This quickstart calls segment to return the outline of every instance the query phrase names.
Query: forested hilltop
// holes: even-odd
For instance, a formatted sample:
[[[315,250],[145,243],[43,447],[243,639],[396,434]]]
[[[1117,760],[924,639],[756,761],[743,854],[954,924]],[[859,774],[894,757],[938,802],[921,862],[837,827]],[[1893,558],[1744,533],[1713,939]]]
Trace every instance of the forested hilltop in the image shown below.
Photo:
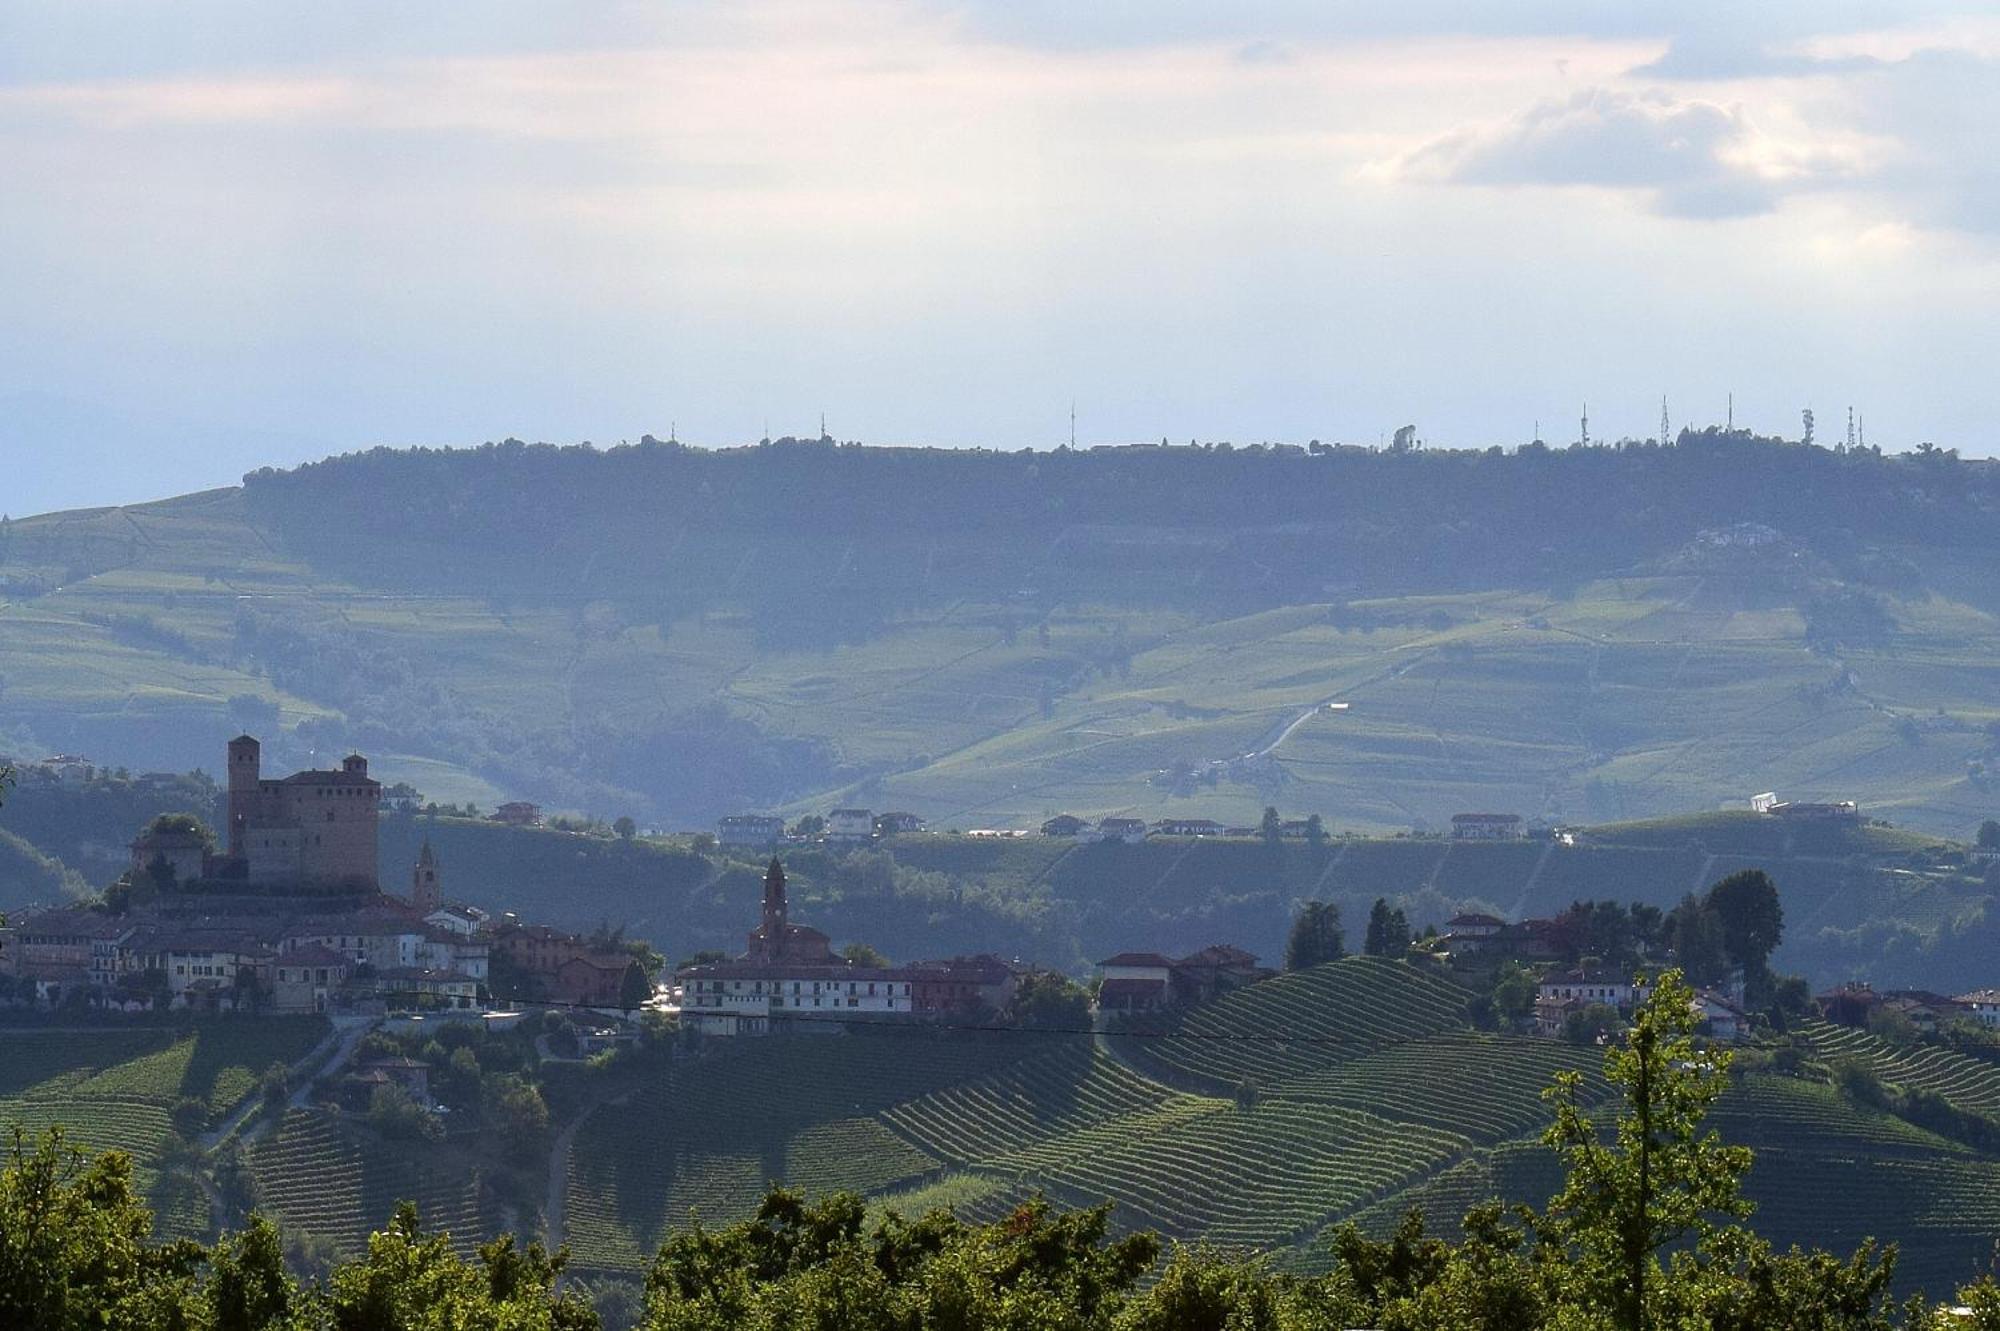
[[[19,758],[63,750],[134,770],[209,765],[225,731],[256,729],[279,765],[356,747],[434,800],[487,807],[510,798],[672,828],[754,808],[796,815],[841,803],[911,810],[941,827],[1032,826],[1058,811],[1253,822],[1266,803],[1371,832],[1432,828],[1468,808],[1593,823],[1711,810],[1768,789],[1799,799],[1859,799],[1866,810],[1937,835],[1965,838],[2000,805],[1990,774],[2000,755],[2000,466],[1933,449],[1892,457],[1709,431],[1659,445],[1468,451],[1217,445],[1019,452],[869,448],[809,440],[710,452],[656,441],[608,449],[518,444],[354,454],[155,504],[18,519],[0,526],[0,748]]]
[[[1717,573],[1758,571],[1758,565],[1714,557],[1734,546],[1778,557],[1801,582],[1830,578],[1904,593],[2000,566],[2000,464],[1963,462],[1946,450],[1888,457],[1875,450],[1836,452],[1738,433],[1683,433],[1676,445],[1470,451],[1198,445],[1027,452],[866,447],[791,440],[718,452],[648,441],[604,450],[508,442],[471,449],[379,450],[244,478],[251,513],[293,546],[370,584],[489,587],[497,576],[522,595],[592,593],[666,615],[744,603],[775,616],[770,638],[855,634],[899,610],[954,597],[1192,607],[1229,612],[1344,596],[1572,585],[1601,577],[1712,562]],[[456,551],[457,559],[384,560],[375,556],[408,543]],[[1730,533],[1742,523],[1775,530]]]

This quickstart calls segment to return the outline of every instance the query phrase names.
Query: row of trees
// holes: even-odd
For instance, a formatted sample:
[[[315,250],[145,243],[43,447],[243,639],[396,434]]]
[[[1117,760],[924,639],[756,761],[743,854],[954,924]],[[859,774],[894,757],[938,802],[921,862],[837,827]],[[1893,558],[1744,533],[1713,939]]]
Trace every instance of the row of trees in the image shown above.
[[[1554,1120],[1543,1138],[1563,1164],[1563,1184],[1543,1209],[1484,1204],[1467,1213],[1459,1242],[1428,1235],[1414,1211],[1388,1239],[1371,1240],[1350,1225],[1333,1236],[1331,1272],[1303,1278],[1206,1249],[1164,1249],[1152,1234],[1113,1235],[1109,1206],[1063,1214],[1037,1198],[993,1225],[968,1224],[946,1212],[873,1218],[863,1198],[839,1193],[814,1202],[774,1190],[751,1220],[716,1231],[697,1226],[668,1238],[647,1273],[639,1325],[649,1331],[1325,1331],[1358,1326],[1405,1331],[2000,1331],[2000,1285],[1989,1275],[1958,1291],[1949,1306],[1891,1298],[1896,1252],[1869,1243],[1850,1256],[1774,1248],[1749,1227],[1741,1185],[1753,1155],[1706,1130],[1705,1114],[1727,1084],[1729,1054],[1696,1045],[1688,986],[1669,972],[1638,1011],[1629,1037],[1606,1052],[1604,1074],[1619,1096],[1615,1122],[1585,1103],[1582,1078],[1565,1073],[1549,1091]],[[599,1315],[563,1278],[567,1255],[502,1237],[464,1258],[443,1235],[426,1235],[406,1204],[360,1255],[307,1284],[287,1272],[277,1229],[257,1216],[213,1245],[151,1241],[151,1217],[133,1195],[130,1162],[116,1152],[89,1161],[52,1135],[32,1147],[18,1138],[0,1182],[0,1325],[42,1331],[116,1327],[139,1331],[596,1331]]]

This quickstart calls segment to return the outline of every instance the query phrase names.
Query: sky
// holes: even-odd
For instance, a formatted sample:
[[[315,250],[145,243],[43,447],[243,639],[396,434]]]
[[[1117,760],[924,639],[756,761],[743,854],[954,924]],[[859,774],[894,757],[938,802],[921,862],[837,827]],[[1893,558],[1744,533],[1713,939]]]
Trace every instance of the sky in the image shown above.
[[[665,438],[718,447],[819,430],[869,443],[1040,448],[1079,444],[1149,439],[1374,443],[1407,422],[1433,447],[1574,441],[1587,402],[1592,438],[1656,435],[1664,395],[1674,429],[1724,421],[1794,438],[1809,407],[1823,443],[1844,435],[1850,406],[1886,450],[1926,441],[1989,456],[2000,267],[2000,16],[1981,4],[1449,2],[1172,4],[1157,0],[807,0],[594,4],[0,0],[0,511],[123,503],[233,483],[247,470],[379,445]]]

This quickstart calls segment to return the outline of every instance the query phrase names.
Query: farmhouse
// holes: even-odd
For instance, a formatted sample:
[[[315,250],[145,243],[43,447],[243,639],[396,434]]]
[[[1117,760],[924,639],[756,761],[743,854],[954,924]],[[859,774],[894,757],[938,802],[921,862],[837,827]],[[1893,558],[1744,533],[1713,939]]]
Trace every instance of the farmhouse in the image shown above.
[[[825,933],[791,922],[783,867],[774,857],[765,877],[762,921],[748,936],[746,952],[736,960],[685,967],[676,973],[682,988],[681,1018],[687,1027],[711,1035],[762,1035],[770,1032],[772,1022],[828,1022],[852,1019],[897,1020],[914,1017],[916,973],[908,968],[855,966],[834,955]]]
[[[538,805],[523,801],[510,801],[500,805],[490,817],[490,821],[497,822],[512,826],[532,827],[540,825],[542,821],[542,813]]]
[[[1462,840],[1506,840],[1524,838],[1527,832],[1523,820],[1518,814],[1496,813],[1462,813],[1453,815],[1451,820],[1453,837]]]
[[[2000,989],[1987,988],[1959,995],[1956,1000],[1972,1018],[1990,1027],[2000,1029]]]
[[[873,839],[875,831],[874,821],[871,811],[863,808],[835,808],[828,814],[825,832],[826,840],[841,842],[865,842]]]
[[[1164,819],[1154,822],[1152,831],[1157,835],[1194,837],[1220,835],[1224,830],[1224,825],[1213,820],[1201,818],[1182,818],[1178,819]]]
[[[1120,841],[1130,843],[1144,842],[1150,832],[1144,820],[1135,818],[1115,817],[1101,820],[1089,839],[1097,841]]]
[[[1041,824],[1039,830],[1043,836],[1062,838],[1076,837],[1089,828],[1090,824],[1086,820],[1070,814],[1064,813],[1051,818]]]
[[[719,819],[716,826],[717,843],[727,847],[762,849],[777,844],[784,836],[785,824],[783,819],[775,816],[756,814],[732,814]]]
[[[990,953],[911,963],[913,1009],[928,1015],[954,1014],[965,1015],[1003,1011],[1012,999],[1023,969]]]

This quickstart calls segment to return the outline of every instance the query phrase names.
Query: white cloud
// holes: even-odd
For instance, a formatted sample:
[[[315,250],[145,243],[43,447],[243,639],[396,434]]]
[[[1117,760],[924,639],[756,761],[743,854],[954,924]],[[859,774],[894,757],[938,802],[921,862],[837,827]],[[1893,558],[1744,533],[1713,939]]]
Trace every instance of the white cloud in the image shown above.
[[[1590,186],[1643,191],[1661,213],[1691,217],[1735,217],[1770,212],[1786,192],[1823,187],[1847,178],[1850,163],[1839,153],[1820,146],[1788,144],[1762,132],[1741,106],[1708,100],[1675,98],[1659,91],[1632,92],[1597,86],[1558,100],[1543,101],[1502,122],[1457,129],[1423,144],[1394,163],[1400,174],[1412,180],[1487,186]]]

